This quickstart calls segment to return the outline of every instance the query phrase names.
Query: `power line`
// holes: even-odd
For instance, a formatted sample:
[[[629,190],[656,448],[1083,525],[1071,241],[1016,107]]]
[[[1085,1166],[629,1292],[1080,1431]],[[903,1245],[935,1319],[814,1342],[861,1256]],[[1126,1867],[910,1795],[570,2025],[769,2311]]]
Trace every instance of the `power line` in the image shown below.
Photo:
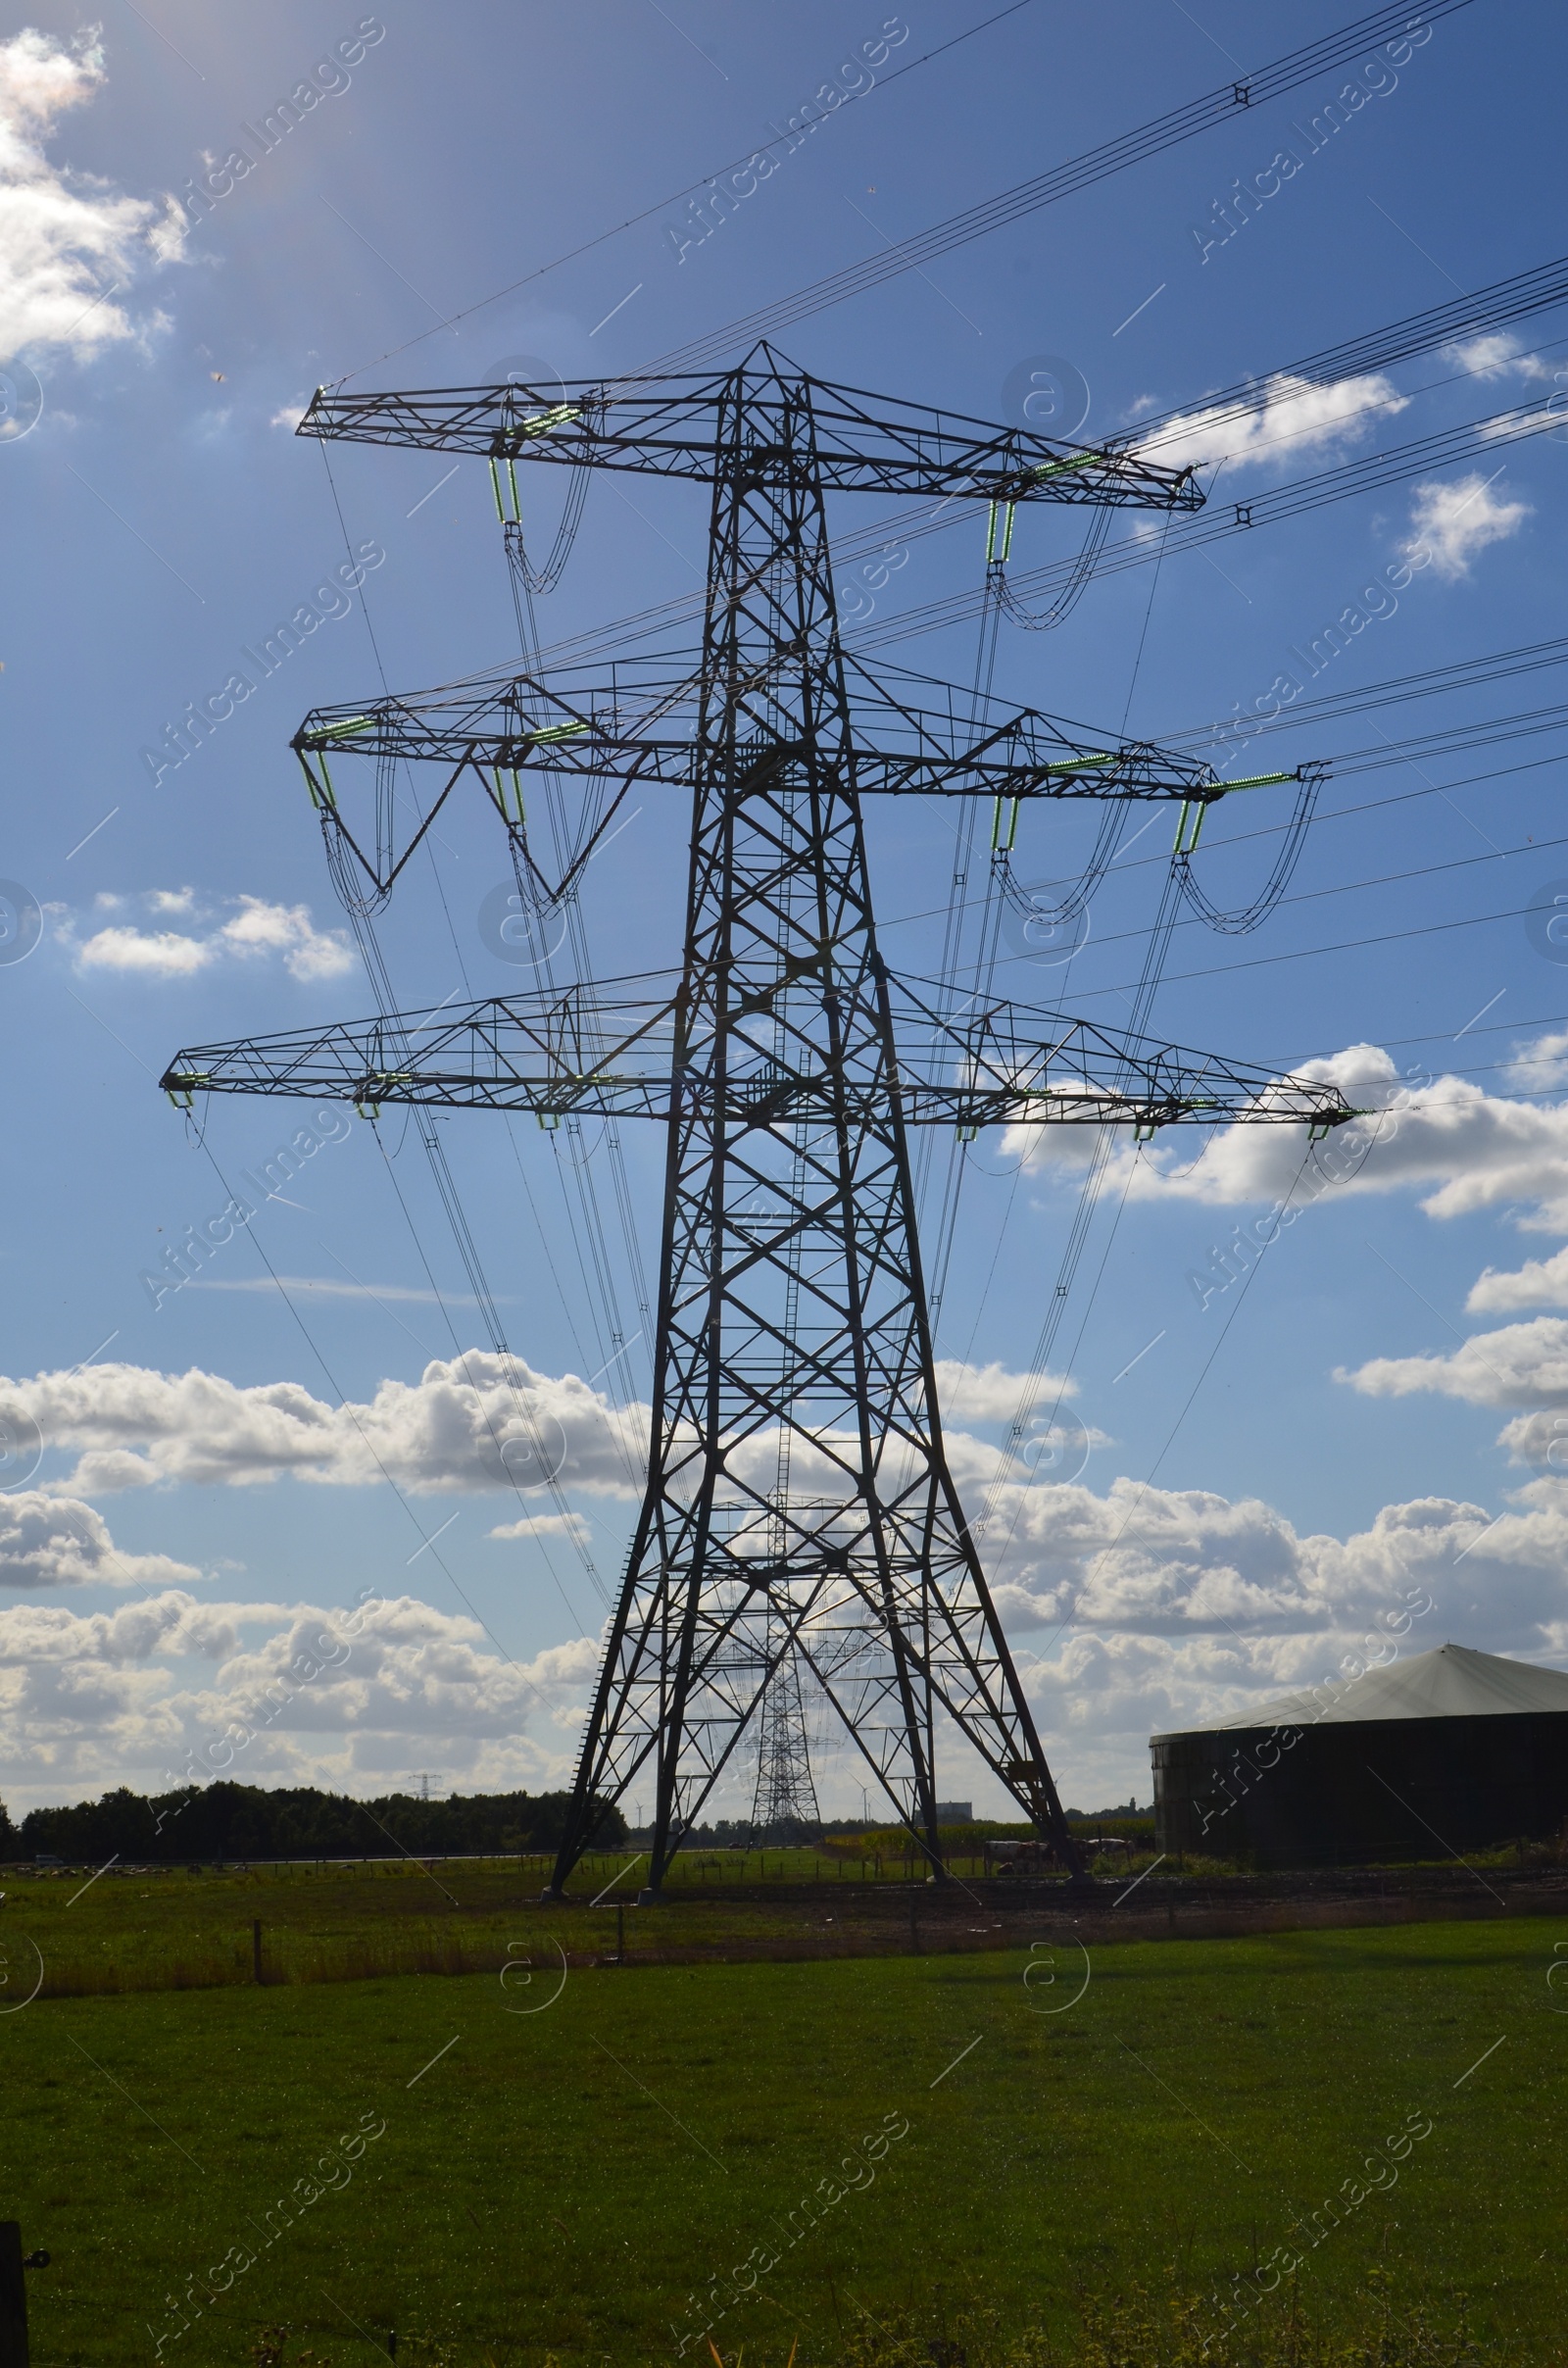
[[[1161,431],[1199,412],[1207,424],[1255,411],[1272,378],[1298,377],[1319,382],[1381,371],[1397,362],[1568,302],[1568,257],[1555,259],[1336,345],[1322,349],[1280,371],[1246,378],[1201,399],[1142,419],[1126,435],[1145,451],[1158,444]]]
[[[393,1477],[316,1341],[295,1303],[272,1264],[253,1224],[248,1230],[249,1238],[313,1356],[336,1396],[339,1409],[347,1413],[366,1450],[419,1537],[423,1551],[428,1551],[461,1602],[506,1662],[519,1674],[541,1709],[550,1707],[540,1689],[522,1671],[466,1595],[430,1538],[426,1537],[408,1498]],[[219,1162],[203,1133],[199,1142],[228,1201],[234,1198]]]
[[[1265,957],[1253,957],[1244,961],[1172,975],[1165,983],[1174,984],[1331,955],[1362,950],[1524,917],[1533,909],[1527,906],[1490,914],[1476,915],[1370,936]],[[1127,993],[1128,989],[1110,987],[1079,990],[1084,997]]]
[[[514,1358],[476,1242],[433,1118],[423,1108],[416,1113],[416,1130],[457,1248],[501,1368],[501,1376],[557,1508],[565,1535],[596,1594],[609,1601],[589,1545],[547,1455],[535,1409],[515,1383]],[[395,997],[369,911],[361,898],[347,891],[346,876],[333,861],[337,845],[323,811],[322,823],[329,866],[383,1017],[395,1018]],[[383,1145],[382,1158],[456,1350],[458,1336]],[[521,1504],[523,1491],[506,1459],[503,1444],[483,1393],[464,1374],[502,1466]],[[580,1615],[570,1603],[544,1538],[535,1528],[532,1540],[572,1617],[581,1625]],[[320,449],[347,555],[352,559],[346,523],[324,442]],[[388,684],[362,584],[362,608],[384,695]],[[454,931],[460,970],[465,967]],[[437,880],[444,911],[447,899]],[[460,1351],[453,1371],[464,1362]]]
[[[1472,786],[1563,762],[1564,751],[1458,779],[1444,785],[1430,784],[1420,789],[1319,812],[1314,817],[1314,826],[1354,818],[1432,796],[1446,796],[1448,790]],[[1222,843],[1228,850],[1279,835],[1291,827],[1289,821],[1262,825],[1251,831],[1239,833]],[[893,916],[878,922],[883,935],[890,929],[941,917],[945,908],[931,907]],[[1161,854],[1129,861],[1125,866],[1129,872],[1154,865],[1168,869],[1168,856]],[[1516,852],[1529,853],[1541,842],[1530,841]],[[1092,992],[1123,992],[1119,990],[1096,990]],[[1101,944],[1114,941],[1102,938]]]
[[[1568,664],[1568,635],[1480,656],[1295,703],[1278,716],[1250,723],[1245,737],[1250,739],[1284,729],[1296,723],[1365,712]],[[1198,746],[1209,739],[1237,731],[1235,718],[1156,734],[1163,746]]]
[[[1293,89],[1409,27],[1413,20],[1405,0],[1380,10],[1212,91],[826,277],[666,353],[648,368],[661,372],[700,369],[876,286],[1187,140],[1245,110]],[[1421,12],[1428,25],[1469,4],[1469,0],[1437,0]]]
[[[627,229],[679,203],[717,178],[746,167],[753,159],[790,141],[794,136],[788,129],[709,173],[543,265],[492,294],[439,321],[431,327],[331,382],[339,387],[383,362],[411,349],[610,241]],[[1032,0],[1011,0],[1009,5],[879,78],[870,88],[884,88],[1030,4]]]
[[[643,609],[608,627],[594,627],[544,646],[537,656],[553,665],[607,655],[691,621],[702,614],[702,594],[681,594]],[[843,536],[835,549],[839,573],[847,562],[875,551],[893,538],[906,544],[969,524],[969,514],[943,501],[927,517],[916,516],[912,523],[892,513]],[[1435,321],[1432,343],[1451,334],[1446,307],[1434,314],[1411,316],[1361,340],[1360,367],[1368,370],[1427,349],[1414,343],[1411,322]],[[1474,303],[1491,324],[1514,318],[1506,293],[1518,283],[1506,279],[1477,292]],[[1269,380],[1283,376],[1310,378],[1320,360],[1309,356],[1252,380],[1253,407],[1265,395]],[[1568,301],[1568,261],[1544,267],[1518,277],[1544,286],[1547,274],[1559,275]],[[1412,398],[1484,373],[1472,368],[1412,390]],[[1387,398],[1360,407],[1335,424],[1342,428],[1370,412],[1390,408]],[[1197,399],[1168,417],[1208,410],[1203,399]],[[1281,444],[1297,440],[1308,430],[1298,430],[1270,441]],[[1018,578],[1014,590],[1036,580],[1028,575]],[[846,634],[847,643],[861,640],[863,636]],[[890,641],[901,637],[897,629],[885,635]]]
[[[1561,422],[1539,403],[1507,410],[1261,491],[1242,502],[1228,503],[1171,530],[1168,549],[1175,554],[1350,498],[1555,428]],[[856,636],[857,649],[871,649],[942,629],[979,613],[984,591],[971,588],[892,617],[882,628]],[[1132,535],[1107,545],[1092,569],[1099,578],[1150,564],[1156,555],[1149,539]],[[1078,562],[1068,558],[1016,575],[1012,586],[1016,593],[1046,593],[1069,579]]]

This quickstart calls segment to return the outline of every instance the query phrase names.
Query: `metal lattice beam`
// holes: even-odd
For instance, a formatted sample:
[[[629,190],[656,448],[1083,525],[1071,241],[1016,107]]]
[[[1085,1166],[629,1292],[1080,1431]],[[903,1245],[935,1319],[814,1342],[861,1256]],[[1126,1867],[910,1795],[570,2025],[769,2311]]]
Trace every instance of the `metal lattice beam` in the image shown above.
[[[474,766],[483,774],[546,769],[569,778],[637,775],[640,781],[691,789],[699,756],[694,730],[704,695],[701,664],[666,660],[622,662],[593,680],[517,671],[422,694],[323,707],[308,715],[291,744],[302,757],[318,759],[314,776],[324,792],[331,785],[318,761],[357,757]],[[1143,742],[1117,742],[1026,708],[977,698],[972,690],[846,661],[856,785],[861,795],[982,794],[1013,799],[1120,798],[1211,803],[1236,790],[1298,778],[1284,771],[1243,781],[1222,779],[1204,760]],[[804,781],[805,750],[770,736],[756,761]],[[772,682],[765,672],[736,687],[737,706],[756,721],[772,702]]]
[[[1016,502],[1194,510],[1203,501],[1191,469],[1162,467],[1123,452],[1058,442],[921,405],[893,401],[812,378],[781,362],[764,343],[736,371],[584,383],[538,389],[513,384],[423,393],[342,393],[318,389],[297,431],[302,436],[476,455],[506,464],[524,458],[713,482],[713,421],[739,385],[748,410],[749,451],[741,458],[761,479],[795,465],[795,389],[809,406],[813,423],[812,481],[820,489]]]
[[[680,984],[668,975],[486,999],[474,1004],[190,1049],[177,1055],[161,1081],[171,1093],[265,1094],[349,1101],[368,1110],[385,1105],[525,1111],[551,1121],[570,1115],[670,1117],[679,1108]],[[1322,1133],[1358,1114],[1335,1086],[1236,1063],[1056,1012],[949,992],[937,984],[885,972],[845,982],[845,1016],[862,1023],[884,991],[897,1054],[893,1077],[906,1123],[976,1128],[1013,1123],[1121,1125],[1145,1134],[1181,1121],[1295,1125]],[[814,956],[785,982],[757,988],[733,1010],[719,1108],[730,1121],[777,1128],[809,1121],[832,1107],[829,1080],[778,1051],[780,1038],[799,1047],[822,999],[822,965]],[[852,1092],[849,1107],[858,1121],[876,1114],[881,1081],[869,1095]]]

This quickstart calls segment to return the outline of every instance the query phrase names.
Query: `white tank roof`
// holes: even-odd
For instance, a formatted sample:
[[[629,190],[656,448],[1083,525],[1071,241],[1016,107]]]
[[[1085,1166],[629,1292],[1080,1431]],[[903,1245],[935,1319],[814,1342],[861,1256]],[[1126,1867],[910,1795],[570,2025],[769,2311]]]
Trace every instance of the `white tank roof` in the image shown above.
[[[1179,1732],[1206,1732],[1385,1720],[1504,1715],[1546,1712],[1568,1713],[1568,1673],[1489,1654],[1449,1643],[1429,1652],[1370,1669],[1352,1683],[1331,1678],[1311,1689],[1279,1697]]]

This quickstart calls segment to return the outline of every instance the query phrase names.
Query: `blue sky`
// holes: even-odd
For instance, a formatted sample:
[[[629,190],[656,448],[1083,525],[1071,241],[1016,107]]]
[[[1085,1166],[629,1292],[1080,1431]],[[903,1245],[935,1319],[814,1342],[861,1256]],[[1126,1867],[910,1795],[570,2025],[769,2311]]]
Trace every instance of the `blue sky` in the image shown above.
[[[608,1145],[458,1114],[439,1133],[509,1338],[564,1440],[563,1502],[519,1501],[478,1447],[494,1360],[415,1131],[326,1119],[297,1176],[177,1293],[140,1279],[309,1119],[291,1103],[215,1102],[201,1141],[155,1088],[175,1048],[369,1011],[372,1002],[286,741],[309,707],[505,665],[518,647],[498,528],[481,465],[295,439],[313,387],[474,384],[529,356],[564,379],[628,371],[1348,22],[1326,4],[1030,1],[920,65],[993,12],[610,0],[582,9],[218,7],[107,0],[101,27],[44,6],[0,47],[0,335],[7,358],[4,859],[26,957],[0,964],[13,1116],[4,1147],[7,1495],[0,1499],[0,1792],[14,1807],[165,1778],[237,1729],[233,1774],[375,1792],[423,1767],[462,1787],[564,1781],[627,1525],[646,1343],[616,1363],[581,1257],[581,1158],[604,1215],[624,1332],[638,1326]],[[1150,1024],[1170,1038],[1278,1069],[1311,1062],[1386,1113],[1353,1172],[1318,1168],[1284,1129],[1117,1156],[1053,1361],[1090,1451],[1069,1481],[1004,1479],[1017,1526],[992,1573],[1064,1793],[1085,1805],[1148,1791],[1147,1735],[1335,1670],[1382,1608],[1425,1589],[1421,1635],[1551,1661],[1568,1654],[1568,1504],[1550,1457],[1568,1350],[1568,1028],[1562,968],[1526,911],[1567,881],[1559,729],[1373,767],[1355,751],[1552,702],[1548,670],[1365,715],[1301,721],[1216,760],[1243,772],[1336,757],[1284,904],[1251,935],[1178,923]],[[997,691],[1113,732],[1171,737],[1265,705],[1283,673],[1320,697],[1543,640],[1557,613],[1568,324],[1561,311],[1360,375],[1285,380],[1297,361],[1555,255],[1561,17],[1476,0],[1415,32],[1333,134],[1310,134],[1345,68],[787,329],[780,348],[823,377],[999,419],[1024,383],[1086,393],[1085,439],[1179,410],[1157,457],[1197,459],[1222,538],[1102,575],[1053,631],[1001,630]],[[959,1479],[983,1495],[1056,1277],[1085,1146],[992,1135],[975,1146],[941,1329]],[[700,587],[706,496],[654,479],[601,478],[539,630],[549,644]],[[402,1004],[518,984],[479,927],[505,850],[470,804],[379,924]],[[841,496],[840,532],[887,516],[891,566],[841,570],[840,594],[870,658],[969,680],[976,619],[882,642],[909,614],[982,584],[984,518],[903,545],[896,509]],[[652,792],[585,884],[582,925],[601,976],[677,959],[685,814]],[[1007,991],[1124,1020],[1166,871],[1163,812],[1106,878],[1070,964],[1008,949]],[[936,968],[954,849],[951,814],[925,802],[869,816],[885,951],[910,971]],[[1235,505],[1355,459],[1532,405],[1542,432],[1491,439],[1379,490],[1247,528]],[[682,192],[769,139],[855,54],[861,87],[701,240]],[[1289,794],[1260,789],[1216,812],[1199,864],[1216,904],[1246,904],[1275,858]],[[254,1704],[320,1614],[376,1595],[348,1661],[264,1726]],[[165,734],[290,617],[302,640],[177,765]],[[1094,817],[1066,809],[1023,817],[1018,876],[1069,880],[1085,863]],[[658,1130],[624,1129],[624,1174],[647,1266],[660,1189]],[[1018,514],[1015,575],[1072,553],[1082,522],[1042,509]],[[1225,1247],[1293,1191],[1292,1218],[1252,1274]],[[534,547],[554,532],[564,484],[523,471]],[[858,1809],[858,1785],[822,1736],[823,1800]],[[1252,376],[1252,410],[1205,423],[1204,395]],[[942,1789],[1002,1803],[955,1750]],[[1244,178],[1259,195],[1229,232],[1220,213]]]

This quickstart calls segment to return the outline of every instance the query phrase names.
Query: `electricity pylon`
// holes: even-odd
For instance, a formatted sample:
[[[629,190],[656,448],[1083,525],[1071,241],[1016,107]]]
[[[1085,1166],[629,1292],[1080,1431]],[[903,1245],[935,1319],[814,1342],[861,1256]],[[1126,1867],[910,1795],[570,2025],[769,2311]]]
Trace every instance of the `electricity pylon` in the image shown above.
[[[368,1112],[395,1103],[660,1117],[667,1134],[648,1480],[581,1749],[554,1890],[569,1877],[599,1812],[651,1771],[657,1805],[647,1897],[652,1899],[784,1662],[800,1659],[940,1876],[935,1760],[938,1716],[966,1738],[1077,1877],[1081,1864],[950,1472],[942,1432],[906,1139],[911,1123],[1113,1122],[1143,1135],[1179,1118],[1335,1126],[1354,1114],[1332,1086],[1275,1077],[889,971],[877,945],[861,821],[866,793],[991,794],[1004,848],[1024,800],[1159,798],[1199,812],[1237,784],[1147,745],[1089,744],[1040,715],[857,665],[840,646],[824,497],[840,489],[991,502],[1197,508],[1192,474],[823,384],[761,348],[719,376],[569,387],[560,403],[522,387],[316,397],[300,433],[485,456],[501,513],[515,515],[518,459],[696,478],[712,486],[704,637],[694,662],[632,661],[583,682],[540,671],[313,714],[294,739],[336,868],[358,866],[378,899],[465,774],[475,773],[509,830],[520,886],[565,897],[608,820],[605,781],[689,789],[692,843],[680,975],[591,983],[180,1054],[163,1082],[180,1102],[203,1090],[344,1097]],[[555,798],[577,783],[600,799],[570,865],[547,883],[527,824],[533,783]],[[401,854],[386,836],[386,768],[400,759],[440,763],[447,778]],[[375,758],[383,784],[374,856],[351,830],[328,766],[349,754]]]
[[[819,1813],[810,1762],[800,1656],[780,1653],[777,1658],[772,1683],[763,1690],[758,1712],[758,1769],[752,1815],[753,1838],[762,1840],[793,1821],[816,1821]]]

